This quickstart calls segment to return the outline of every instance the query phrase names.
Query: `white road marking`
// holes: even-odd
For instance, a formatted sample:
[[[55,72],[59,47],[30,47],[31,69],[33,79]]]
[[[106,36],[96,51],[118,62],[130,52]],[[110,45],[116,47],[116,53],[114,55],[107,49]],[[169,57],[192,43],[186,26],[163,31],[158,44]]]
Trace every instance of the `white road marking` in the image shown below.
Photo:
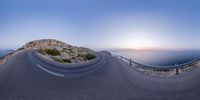
[[[47,72],[53,75],[61,77],[65,77],[64,76],[63,74],[60,74],[50,71],[38,64],[37,65],[38,67]]]

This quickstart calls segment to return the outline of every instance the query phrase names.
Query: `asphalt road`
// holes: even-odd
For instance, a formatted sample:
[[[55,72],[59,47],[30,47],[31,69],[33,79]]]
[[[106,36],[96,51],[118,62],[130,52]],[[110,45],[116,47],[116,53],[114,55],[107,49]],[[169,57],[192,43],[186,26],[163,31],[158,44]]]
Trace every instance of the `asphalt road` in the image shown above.
[[[19,52],[3,65],[0,66],[0,100],[200,100],[200,70],[196,70],[190,73],[185,74],[174,77],[164,79],[146,76],[134,70],[127,64],[117,58],[108,55],[100,52],[100,54],[103,59],[99,63],[91,66],[95,66],[93,70],[86,74],[79,77],[64,77],[58,73],[58,75],[47,70],[43,69],[44,65],[41,65],[36,62],[30,52]]]

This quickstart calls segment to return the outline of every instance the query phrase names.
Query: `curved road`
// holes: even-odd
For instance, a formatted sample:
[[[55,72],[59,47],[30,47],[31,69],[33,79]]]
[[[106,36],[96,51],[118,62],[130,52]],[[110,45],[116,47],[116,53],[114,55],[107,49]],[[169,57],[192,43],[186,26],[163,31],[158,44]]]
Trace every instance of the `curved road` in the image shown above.
[[[34,60],[33,56],[30,55],[30,51],[24,51],[16,54],[8,61],[3,65],[0,66],[0,100],[200,100],[200,70],[196,70],[190,73],[174,77],[164,79],[146,76],[134,70],[127,64],[117,58],[107,55],[103,53],[99,54],[104,58],[98,64],[94,65],[96,67],[91,72],[79,77],[70,78],[59,76],[45,70]]]

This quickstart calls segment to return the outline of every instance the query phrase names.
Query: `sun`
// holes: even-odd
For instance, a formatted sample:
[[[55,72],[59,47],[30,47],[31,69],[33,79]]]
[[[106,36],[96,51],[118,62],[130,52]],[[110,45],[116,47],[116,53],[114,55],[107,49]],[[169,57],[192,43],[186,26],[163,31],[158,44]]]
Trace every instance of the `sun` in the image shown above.
[[[126,48],[134,49],[138,50],[149,49],[156,48],[156,44],[154,39],[149,36],[148,36],[144,34],[140,35],[142,34],[138,35],[134,35],[134,37],[129,36],[131,37],[126,37],[126,38],[123,42],[123,46]]]
[[[138,38],[134,40],[133,40],[131,44],[130,45],[131,48],[136,49],[146,49],[154,47],[154,44],[150,39],[146,38]]]

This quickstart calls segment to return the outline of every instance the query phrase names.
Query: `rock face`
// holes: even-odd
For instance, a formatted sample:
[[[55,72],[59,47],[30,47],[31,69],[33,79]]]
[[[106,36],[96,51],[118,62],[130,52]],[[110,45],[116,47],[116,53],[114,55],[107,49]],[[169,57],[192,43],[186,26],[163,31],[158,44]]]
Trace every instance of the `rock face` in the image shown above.
[[[39,53],[48,58],[58,62],[65,63],[81,63],[91,59],[93,59],[97,56],[95,56],[95,52],[89,49],[81,47],[78,47],[72,46],[63,42],[57,41],[58,40],[48,39],[41,39],[43,40],[38,40],[32,41],[23,46],[21,49],[28,49],[26,50],[32,49],[36,49],[40,52]]]

